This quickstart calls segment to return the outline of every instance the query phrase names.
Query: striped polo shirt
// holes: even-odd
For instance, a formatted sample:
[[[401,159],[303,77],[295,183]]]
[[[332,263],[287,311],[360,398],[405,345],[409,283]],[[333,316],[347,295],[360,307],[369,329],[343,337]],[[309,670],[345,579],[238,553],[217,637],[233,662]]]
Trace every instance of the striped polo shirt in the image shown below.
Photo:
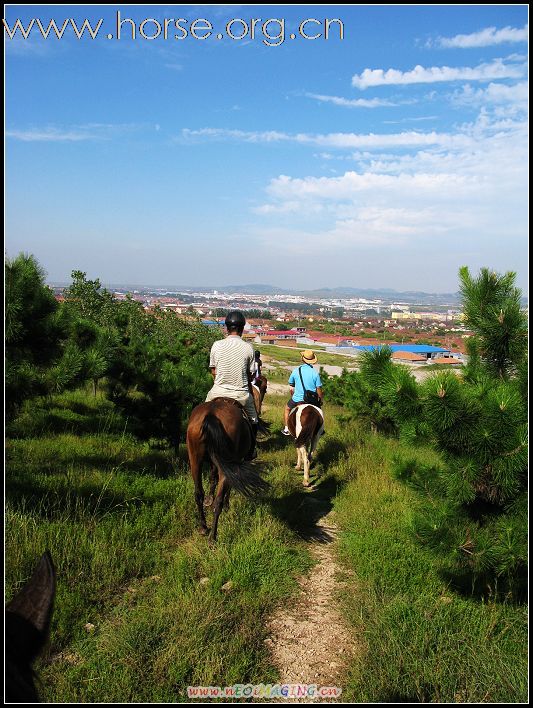
[[[215,385],[227,390],[237,392],[249,392],[248,377],[248,372],[252,370],[252,366],[254,359],[254,350],[252,346],[237,336],[228,336],[227,338],[214,342],[211,349],[209,366],[216,368]]]

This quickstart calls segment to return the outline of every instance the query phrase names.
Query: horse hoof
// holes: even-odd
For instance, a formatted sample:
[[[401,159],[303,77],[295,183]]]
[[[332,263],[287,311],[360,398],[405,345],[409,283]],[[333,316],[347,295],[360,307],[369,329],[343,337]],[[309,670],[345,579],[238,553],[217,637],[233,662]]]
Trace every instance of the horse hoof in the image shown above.
[[[300,471],[302,470],[302,467],[297,465],[295,465],[294,468],[295,470]]]
[[[215,548],[216,546],[216,538],[209,536],[208,540],[208,544],[210,548]]]
[[[310,482],[309,481],[305,481],[304,479],[303,484],[305,487],[309,487],[310,486]]]
[[[201,536],[207,536],[209,533],[209,529],[206,527],[200,527],[198,530]]]
[[[208,507],[212,506],[213,502],[213,497],[214,496],[210,495],[204,500],[204,507]]]

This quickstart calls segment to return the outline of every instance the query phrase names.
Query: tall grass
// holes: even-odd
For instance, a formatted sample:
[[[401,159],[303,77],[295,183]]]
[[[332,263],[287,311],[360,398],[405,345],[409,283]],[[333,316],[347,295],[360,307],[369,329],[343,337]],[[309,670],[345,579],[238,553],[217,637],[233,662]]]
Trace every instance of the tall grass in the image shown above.
[[[37,557],[48,547],[58,570],[58,588],[49,650],[38,665],[44,700],[54,702],[186,702],[186,686],[273,682],[277,676],[264,646],[266,619],[276,604],[287,601],[296,589],[295,578],[313,565],[305,541],[315,538],[316,520],[333,508],[340,532],[338,543],[339,560],[350,573],[339,602],[353,628],[354,642],[361,648],[349,669],[343,696],[353,702],[518,702],[526,700],[526,620],[523,607],[494,601],[485,603],[453,593],[443,580],[434,556],[419,546],[410,526],[417,504],[416,494],[392,478],[389,465],[394,455],[415,454],[395,441],[364,434],[354,423],[344,420],[340,409],[326,405],[326,437],[320,442],[311,491],[303,489],[301,472],[294,472],[295,447],[276,430],[281,427],[284,398],[267,395],[264,411],[275,432],[258,446],[273,492],[256,503],[231,494],[230,509],[221,515],[218,545],[212,549],[196,531],[194,495],[183,446],[174,458],[156,442],[140,443],[128,433],[128,424],[107,401],[85,392],[73,392],[27,408],[11,427],[7,446],[6,587],[8,599],[30,574]],[[425,462],[435,461],[432,451],[417,451]]]
[[[340,555],[346,565],[354,571],[355,583],[344,599],[347,614],[365,648],[352,665],[345,693],[347,699],[357,702],[527,702],[527,646],[526,611],[523,607],[494,601],[485,602],[453,592],[448,586],[435,557],[419,545],[410,525],[418,502],[416,494],[392,479],[389,469],[393,456],[415,454],[396,442],[379,437],[366,437],[363,446],[352,450],[348,460],[352,479],[337,499],[335,507],[342,533],[340,539]],[[418,455],[426,462],[435,462],[434,452],[418,449]]]
[[[274,501],[282,485],[270,499],[254,503],[232,494],[229,511],[224,511],[219,528],[219,542],[213,550],[196,531],[196,511],[193,491],[183,446],[177,459],[156,444],[139,443],[128,433],[127,424],[103,399],[94,399],[83,392],[73,392],[27,408],[13,425],[7,446],[6,563],[6,588],[8,600],[29,576],[38,556],[49,548],[58,572],[58,584],[49,650],[38,665],[44,700],[56,702],[186,701],[186,685],[230,685],[236,682],[260,682],[276,676],[265,651],[265,618],[276,602],[289,595],[295,585],[295,577],[309,567],[311,561],[302,541],[276,514]],[[282,468],[270,474],[283,476]]]

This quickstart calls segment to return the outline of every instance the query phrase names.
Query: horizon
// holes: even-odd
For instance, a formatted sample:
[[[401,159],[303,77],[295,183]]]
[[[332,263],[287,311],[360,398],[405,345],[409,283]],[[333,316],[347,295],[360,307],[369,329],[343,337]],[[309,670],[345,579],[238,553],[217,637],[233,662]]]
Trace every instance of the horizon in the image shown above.
[[[37,15],[44,23],[103,19],[98,38],[77,40],[70,28],[61,39],[39,36],[36,26],[28,39],[5,37],[5,233],[8,258],[23,252],[35,254],[51,281],[68,283],[71,271],[78,269],[106,284],[180,282],[194,278],[206,282],[277,283],[273,288],[295,291],[348,288],[451,295],[459,290],[459,267],[517,273],[516,286],[528,292],[528,9],[527,5],[477,6],[283,6],[162,6],[14,6],[4,8],[11,29],[18,18],[26,28]],[[121,40],[110,40],[118,11],[138,27],[149,17],[148,33],[169,18],[207,19],[218,31],[231,19],[274,18],[284,22],[284,41],[277,46],[266,46],[258,24],[256,37],[172,41],[129,38],[127,22]],[[300,22],[307,18],[338,18],[343,28],[333,24],[329,40],[306,41],[297,35]]]
[[[117,288],[151,288],[159,290],[163,289],[176,290],[196,290],[201,291],[218,290],[225,291],[225,294],[230,294],[230,288],[272,288],[272,292],[276,289],[289,293],[310,292],[328,290],[336,291],[343,290],[352,290],[372,292],[407,293],[419,293],[429,295],[457,295],[459,291],[450,291],[436,292],[422,291],[409,289],[400,291],[392,288],[384,287],[359,287],[346,285],[315,287],[311,289],[291,289],[271,284],[263,283],[251,283],[216,285],[204,285],[164,284],[124,282],[122,283],[112,281],[104,282],[99,278],[102,288],[112,287]],[[52,281],[46,278],[46,282],[49,286],[56,287],[68,287],[72,281]],[[242,294],[252,294],[245,291]],[[264,294],[272,294],[268,292]]]

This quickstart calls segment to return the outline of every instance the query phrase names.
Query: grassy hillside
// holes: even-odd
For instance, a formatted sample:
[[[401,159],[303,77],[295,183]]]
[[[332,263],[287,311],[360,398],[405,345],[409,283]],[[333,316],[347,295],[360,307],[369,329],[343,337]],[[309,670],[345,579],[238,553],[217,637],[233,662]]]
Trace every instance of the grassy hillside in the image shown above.
[[[187,686],[270,682],[277,678],[265,648],[265,620],[275,605],[296,592],[295,577],[312,567],[307,545],[317,516],[333,508],[340,531],[338,549],[345,568],[350,571],[349,591],[338,599],[353,627],[354,641],[362,647],[343,686],[346,699],[355,702],[426,701],[430,702],[525,701],[527,696],[526,614],[523,607],[475,600],[452,593],[440,576],[435,560],[418,545],[409,525],[418,500],[414,493],[390,477],[390,457],[407,452],[396,442],[365,435],[334,406],[326,406],[326,436],[320,443],[313,488],[304,492],[300,474],[293,470],[295,455],[291,443],[279,433],[285,399],[267,394],[264,416],[273,423],[271,438],[260,443],[260,456],[273,492],[260,502],[250,502],[232,494],[230,509],[221,515],[218,546],[213,550],[195,531],[195,504],[183,445],[176,459],[156,444],[140,443],[128,433],[128,424],[105,399],[80,391],[56,397],[26,410],[10,430],[7,446],[6,583],[8,598],[29,575],[37,557],[48,547],[58,568],[58,589],[49,651],[38,666],[46,702],[185,702]]]
[[[337,522],[342,529],[339,551],[344,564],[355,573],[355,584],[342,600],[364,650],[353,664],[344,695],[355,702],[527,702],[527,608],[507,602],[482,601],[455,593],[448,585],[434,555],[419,544],[410,525],[420,501],[417,494],[391,478],[390,467],[393,456],[413,456],[413,450],[405,448],[397,442],[377,437],[364,437],[364,442],[351,451],[348,461],[351,479],[336,501]],[[430,462],[434,452],[419,449],[418,457]]]
[[[45,700],[57,702],[184,701],[186,685],[230,685],[236,682],[258,682],[275,677],[265,654],[264,618],[274,605],[294,588],[294,577],[309,567],[310,559],[301,539],[275,514],[276,498],[284,493],[283,475],[289,475],[286,468],[269,471],[275,489],[271,500],[256,504],[232,495],[230,511],[224,512],[219,528],[219,543],[213,551],[195,531],[195,503],[183,448],[175,461],[166,452],[138,442],[128,434],[127,424],[106,401],[80,391],[60,396],[24,414],[13,427],[7,449],[8,466],[6,524],[7,600],[30,573],[37,557],[48,547],[58,569],[58,586],[49,651],[38,666]],[[229,581],[233,584],[229,591],[220,589]]]

